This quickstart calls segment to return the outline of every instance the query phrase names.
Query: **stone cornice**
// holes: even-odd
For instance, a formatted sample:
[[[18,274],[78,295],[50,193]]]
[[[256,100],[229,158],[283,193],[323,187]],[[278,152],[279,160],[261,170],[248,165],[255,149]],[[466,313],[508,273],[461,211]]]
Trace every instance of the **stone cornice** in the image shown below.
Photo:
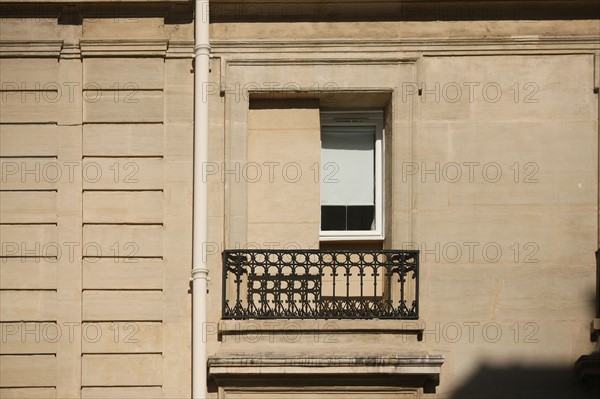
[[[514,36],[510,37],[493,37],[483,38],[479,37],[449,38],[407,38],[398,40],[356,39],[306,40],[211,40],[212,54],[250,53],[256,52],[285,53],[293,52],[298,53],[366,52],[385,52],[396,51],[400,52],[439,53],[456,52],[460,53],[481,52],[491,53],[495,52],[568,51],[596,51],[600,49],[600,36]]]
[[[82,57],[111,56],[125,56],[164,57],[167,51],[168,45],[168,40],[81,40],[80,45]]]
[[[79,46],[80,45],[71,43],[69,44],[65,43],[62,48],[61,51],[60,58],[63,59],[80,59],[81,57],[81,51]]]
[[[78,43],[67,43],[62,40],[34,41],[14,41],[0,41],[0,57],[5,58],[59,58],[70,59],[86,57],[101,57],[108,56],[131,57],[193,58],[193,41],[145,40],[82,40]]]
[[[381,369],[390,366],[395,368],[402,367],[414,368],[410,371],[420,371],[424,368],[432,368],[441,367],[445,359],[443,355],[418,354],[396,355],[350,355],[346,356],[332,355],[309,355],[287,356],[262,353],[245,355],[210,356],[208,360],[209,367],[213,368],[213,375],[219,367],[257,368],[264,367],[294,367],[303,368],[328,367],[332,368],[357,367],[371,368],[376,367]],[[251,373],[258,373],[258,370],[253,371],[247,370]],[[316,373],[310,370],[306,373]]]
[[[193,58],[194,53],[193,52],[194,43],[190,40],[191,41],[169,41],[167,50],[166,55],[167,58]]]
[[[370,54],[363,62],[368,62],[369,57],[373,63],[372,53],[386,53],[376,58],[378,63],[385,61],[393,63],[402,62],[410,62],[419,55],[405,55],[412,52],[426,55],[449,54],[501,54],[509,52],[513,54],[540,53],[591,53],[600,51],[600,36],[574,37],[528,37],[480,38],[425,38],[394,40],[275,40],[215,40],[211,42],[212,54],[217,57],[226,56],[230,62],[237,58],[236,54],[244,54],[244,59],[236,62],[253,62],[247,58],[247,54],[253,54],[253,58],[278,62],[272,55],[293,53],[298,62],[304,58],[310,58],[314,62],[326,54],[336,54],[326,57],[330,63],[332,59],[357,59],[347,54]],[[193,58],[193,41],[170,41],[166,39],[148,40],[125,40],[121,39],[89,40],[83,39],[78,45],[74,44],[65,45],[63,40],[34,41],[30,40],[19,41],[15,40],[0,41],[0,57],[28,57],[71,58],[79,56],[77,48],[80,49],[82,57],[106,56],[188,58]],[[298,54],[310,54],[310,57],[298,57]]]
[[[418,354],[394,355],[369,355],[351,354],[344,356],[323,354],[319,355],[280,355],[268,353],[217,355],[208,357],[209,377],[218,380],[236,380],[236,378],[249,378],[254,381],[260,378],[266,378],[273,383],[273,377],[292,378],[296,376],[303,378],[321,378],[326,374],[328,381],[334,384],[332,377],[352,379],[368,376],[373,381],[379,377],[393,376],[395,378],[414,379],[416,383],[429,389],[439,384],[439,378],[444,360],[444,355]]]
[[[36,57],[45,58],[57,58],[60,56],[63,45],[63,40],[49,40],[47,41],[0,41],[0,57],[38,58]]]

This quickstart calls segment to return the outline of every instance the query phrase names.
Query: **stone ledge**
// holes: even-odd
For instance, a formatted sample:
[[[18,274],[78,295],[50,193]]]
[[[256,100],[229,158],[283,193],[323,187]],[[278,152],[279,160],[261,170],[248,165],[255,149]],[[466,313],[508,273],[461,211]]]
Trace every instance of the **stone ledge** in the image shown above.
[[[218,325],[218,335],[229,335],[251,333],[284,333],[297,332],[302,333],[323,332],[348,333],[352,334],[363,333],[416,334],[420,340],[426,324],[421,320],[364,320],[360,319],[354,320],[320,319],[313,320],[303,319],[275,319],[273,320],[221,320]]]
[[[66,43],[61,40],[16,40],[0,41],[0,56],[7,58],[60,58],[103,57],[109,56],[124,57],[140,57],[193,58],[193,41],[160,39],[152,40],[124,40],[120,39],[90,40],[85,39],[77,43]]]
[[[63,45],[63,40],[24,40],[20,41],[12,40],[0,41],[0,57],[15,57],[13,58],[29,57],[41,58],[42,57],[57,58],[60,56]]]
[[[381,383],[382,378],[388,378],[387,383],[423,388],[425,392],[434,392],[439,380],[442,365],[445,359],[443,355],[417,354],[395,355],[349,355],[345,356],[333,355],[286,355],[266,353],[253,354],[213,355],[208,358],[208,377],[227,385],[227,380],[236,381],[243,385],[243,381],[253,381],[257,384],[259,379],[265,379],[273,384],[294,385],[293,379],[297,377],[302,378],[303,383],[309,384],[311,379],[321,379],[325,377],[332,385],[336,385],[338,381],[369,381],[375,384]],[[278,376],[282,378],[272,378]]]
[[[168,45],[168,39],[128,40],[117,39],[113,40],[80,40],[81,53],[83,57],[123,56],[153,57],[151,56],[164,57],[167,51]]]
[[[445,359],[443,355],[420,355],[416,354],[398,355],[356,355],[352,356],[326,355],[287,356],[263,353],[254,355],[242,354],[238,355],[212,356],[208,357],[208,365],[212,375],[227,373],[228,374],[243,370],[244,374],[276,374],[292,370],[300,371],[304,374],[313,374],[325,371],[332,374],[347,373],[350,368],[352,373],[362,372],[371,373],[415,374],[432,373],[438,373]]]
[[[366,49],[371,53],[376,52],[385,54],[415,51],[419,52],[478,51],[499,51],[509,49],[521,52],[529,52],[533,49],[571,50],[575,48],[593,51],[598,49],[598,35],[591,34],[587,35],[567,36],[563,35],[549,36],[531,35],[509,36],[471,37],[466,36],[456,37],[408,37],[400,39],[373,39],[369,38],[353,39],[292,39],[286,40],[264,39],[228,39],[212,38],[211,43],[211,50],[213,54],[222,53],[244,53],[255,52],[257,48],[263,53],[273,53],[294,51],[300,53],[308,53],[312,54],[333,52],[354,53],[364,53]]]

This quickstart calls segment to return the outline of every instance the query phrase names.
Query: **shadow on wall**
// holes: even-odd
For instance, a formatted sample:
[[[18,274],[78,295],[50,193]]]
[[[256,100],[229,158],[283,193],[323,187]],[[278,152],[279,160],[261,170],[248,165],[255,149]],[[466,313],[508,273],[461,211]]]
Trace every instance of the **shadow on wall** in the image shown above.
[[[478,370],[467,379],[465,383],[454,392],[448,399],[584,399],[594,399],[591,388],[578,381],[573,367],[547,366],[541,365],[537,366],[507,365],[502,367],[483,364]]]
[[[211,0],[210,5],[211,22],[246,22],[250,23],[265,22],[340,22],[363,21],[524,21],[597,19],[600,14],[597,0],[570,0],[540,1],[508,0],[500,1],[478,0],[420,0],[404,1],[382,0],[360,1],[336,0],[283,2],[258,0],[235,1]]]

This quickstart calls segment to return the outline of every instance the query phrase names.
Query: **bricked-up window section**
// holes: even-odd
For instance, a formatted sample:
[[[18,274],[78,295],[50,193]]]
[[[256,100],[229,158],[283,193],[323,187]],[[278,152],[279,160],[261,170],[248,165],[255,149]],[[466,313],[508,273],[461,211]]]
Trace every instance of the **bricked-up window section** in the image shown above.
[[[419,251],[392,250],[227,250],[223,254],[223,319],[276,319],[280,318],[303,319],[328,319],[414,319],[418,318],[418,285]]]
[[[321,240],[368,239],[383,239],[383,114],[379,111],[372,112],[321,112],[321,172],[320,187],[321,221]]]

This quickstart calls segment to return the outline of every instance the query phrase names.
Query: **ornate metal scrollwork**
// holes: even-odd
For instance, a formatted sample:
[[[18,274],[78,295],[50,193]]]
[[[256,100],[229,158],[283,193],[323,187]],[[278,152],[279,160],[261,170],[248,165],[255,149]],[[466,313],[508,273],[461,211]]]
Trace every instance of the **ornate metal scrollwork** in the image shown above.
[[[358,251],[346,250],[332,251],[310,250],[225,250],[223,254],[223,319],[278,319],[282,318],[297,319],[418,319],[418,282],[419,252],[411,250],[372,250]]]

